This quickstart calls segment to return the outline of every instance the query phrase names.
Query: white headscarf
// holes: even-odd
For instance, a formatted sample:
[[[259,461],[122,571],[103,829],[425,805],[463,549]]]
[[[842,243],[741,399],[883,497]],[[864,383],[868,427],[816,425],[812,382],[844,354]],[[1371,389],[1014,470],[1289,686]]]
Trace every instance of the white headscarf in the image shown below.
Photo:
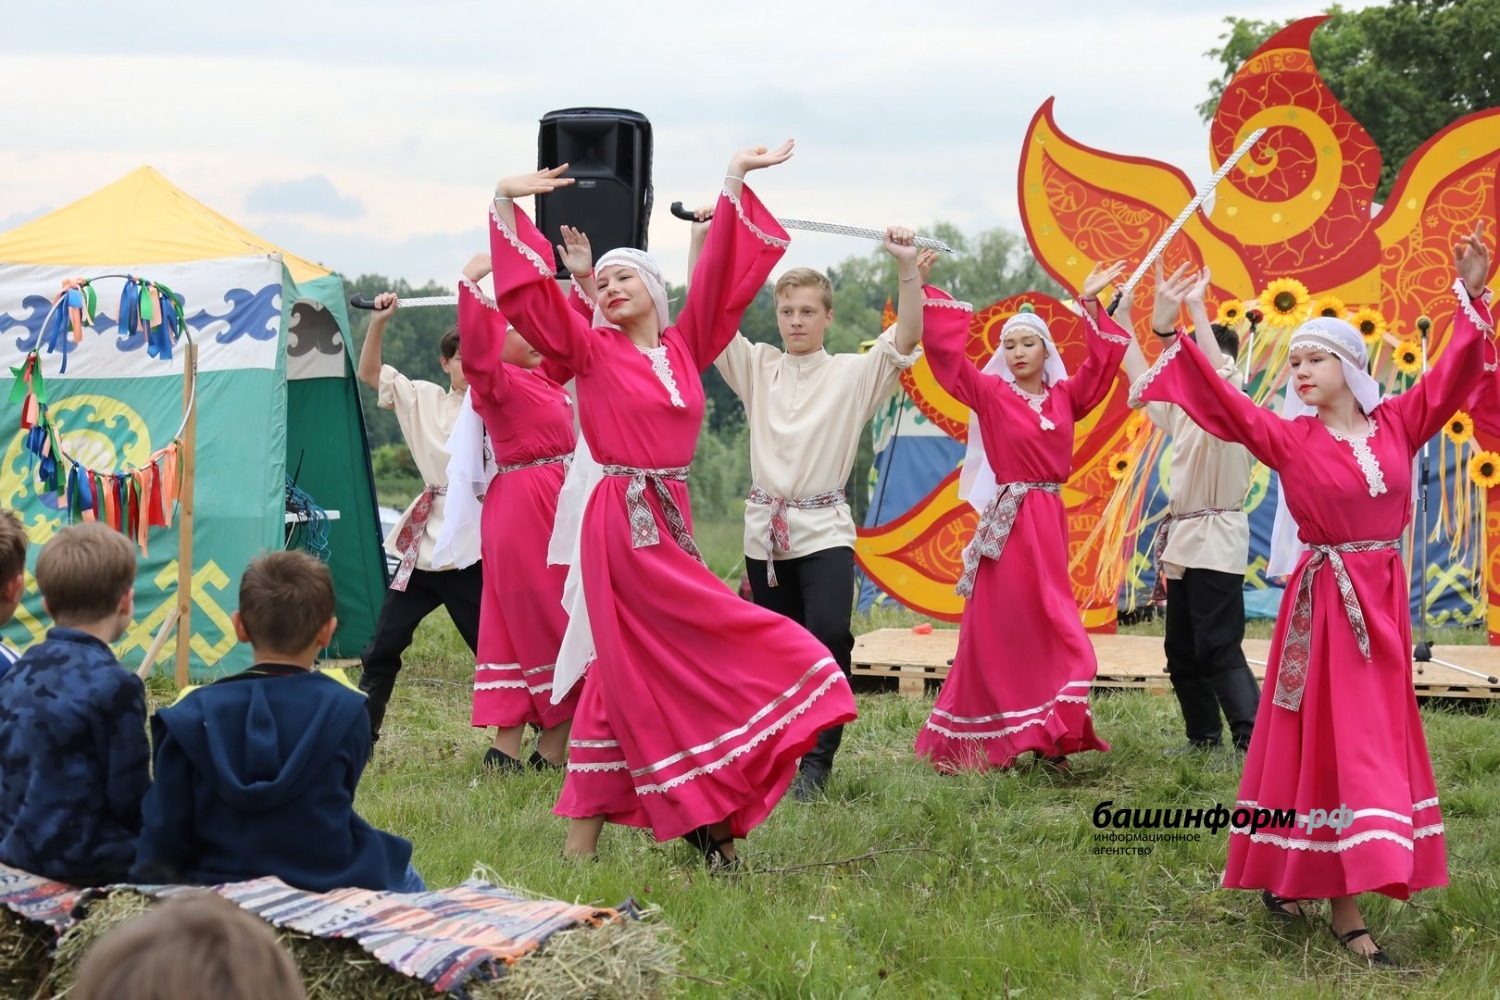
[[[480,560],[482,499],[497,470],[487,439],[483,422],[473,407],[472,391],[466,391],[459,416],[446,444],[450,458],[446,468],[448,488],[443,518],[435,544],[432,560],[433,566],[462,568]]]
[[[1049,387],[1067,379],[1068,373],[1045,321],[1032,311],[1022,311],[1012,316],[1003,325],[996,349],[982,371],[987,375],[997,375],[1014,385],[1015,377],[1006,360],[1003,343],[1006,333],[1026,331],[1042,337],[1046,350],[1043,366],[1043,382]],[[985,454],[978,415],[971,410],[965,458],[960,471],[958,496],[982,513],[998,491],[998,484]]]
[[[657,311],[659,323],[659,333],[665,331],[669,322],[668,301],[665,282],[659,264],[651,254],[634,248],[622,247],[607,252],[593,265],[596,275],[606,267],[613,266],[629,268],[637,273],[647,287]],[[619,327],[604,318],[601,294],[599,303],[595,307],[592,322],[593,326],[614,329]]]
[[[1291,336],[1289,352],[1300,347],[1314,347],[1327,351],[1340,360],[1345,379],[1364,415],[1371,415],[1381,400],[1380,386],[1368,372],[1368,356],[1365,341],[1357,329],[1346,321],[1331,317],[1316,317],[1300,325]],[[1278,479],[1278,498],[1267,570],[1268,578],[1290,575],[1307,546],[1298,537],[1298,527],[1286,504],[1284,489]],[[1316,413],[1316,408],[1303,403],[1298,397],[1293,379],[1288,378],[1282,405],[1282,416],[1289,420]]]

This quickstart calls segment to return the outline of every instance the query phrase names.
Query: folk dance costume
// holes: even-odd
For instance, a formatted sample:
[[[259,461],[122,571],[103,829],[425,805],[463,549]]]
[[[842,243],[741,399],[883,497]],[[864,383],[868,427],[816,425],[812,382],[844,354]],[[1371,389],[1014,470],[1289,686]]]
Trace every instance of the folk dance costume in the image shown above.
[[[971,410],[968,447],[960,480],[960,495],[981,512],[978,528],[964,555],[965,571],[958,590],[967,596],[956,657],[915,747],[941,772],[1007,767],[1028,750],[1048,759],[1110,747],[1094,733],[1088,701],[1098,662],[1081,622],[1068,574],[1068,533],[1061,489],[1073,461],[1074,424],[1105,400],[1129,341],[1127,333],[1102,311],[1097,324],[1088,317],[1090,356],[1070,379],[1044,322],[1033,313],[1021,313],[1008,320],[1002,333],[1024,328],[1045,341],[1044,392],[1034,397],[1017,386],[1000,349],[981,373],[965,354],[971,308],[933,288],[924,308],[924,348],[938,383]]]
[[[661,842],[727,819],[735,837],[742,837],[766,817],[793,780],[797,759],[812,748],[820,731],[856,718],[851,689],[831,656],[805,629],[732,594],[704,564],[691,537],[687,473],[703,417],[704,397],[699,376],[732,338],[740,317],[788,244],[784,233],[747,187],[740,198],[723,193],[715,215],[731,224],[713,226],[677,325],[667,326],[665,289],[654,260],[640,251],[616,250],[595,262],[598,271],[617,263],[635,269],[652,293],[662,330],[658,348],[640,348],[596,313],[594,329],[570,312],[552,278],[550,259],[530,248],[547,244],[519,208],[515,214],[519,236],[494,212],[491,238],[496,296],[501,310],[537,349],[575,371],[584,439],[604,470],[583,514],[581,552],[584,591],[597,657],[585,678],[573,723],[568,771],[556,814],[648,827]]]
[[[1369,421],[1368,431],[1355,437],[1332,432],[1289,391],[1283,419],[1255,404],[1212,371],[1195,345],[1180,336],[1132,388],[1132,399],[1175,402],[1209,433],[1242,444],[1280,475],[1282,504],[1273,537],[1272,573],[1291,571],[1272,643],[1265,685],[1275,696],[1262,698],[1240,785],[1238,808],[1297,811],[1296,827],[1232,829],[1224,886],[1265,890],[1288,899],[1338,898],[1372,890],[1398,899],[1447,882],[1443,823],[1413,687],[1409,581],[1398,542],[1411,518],[1412,459],[1495,363],[1487,301],[1471,301],[1459,283],[1460,304],[1450,342],[1435,366],[1409,391],[1384,400],[1366,370],[1366,349],[1358,330],[1338,319],[1314,318],[1293,332],[1291,348],[1316,346],[1341,360],[1345,377]],[[1313,824],[1314,811],[1342,814],[1342,822]]]
[[[444,517],[447,488],[448,441],[463,405],[465,392],[442,388],[435,383],[411,380],[389,365],[380,367],[377,406],[394,411],[405,440],[426,485],[385,540],[385,551],[400,562],[386,596],[373,637],[361,656],[363,668],[358,686],[366,695],[373,739],[377,739],[403,657],[421,620],[443,605],[471,651],[478,646],[482,572],[477,546],[460,547],[452,556],[435,561],[435,552]]]
[[[885,332],[868,353],[831,355],[823,350],[797,357],[769,344],[754,344],[738,333],[713,363],[745,406],[748,424],[752,487],[745,508],[744,554],[754,602],[804,625],[828,649],[846,676],[850,674],[853,640],[850,624],[853,603],[855,526],[843,490],[852,469],[864,425],[897,387],[900,372],[915,363],[920,352],[902,356],[890,331]],[[842,737],[841,725],[824,730],[800,766],[818,788],[827,778]]]
[[[563,481],[576,441],[572,400],[562,385],[573,377],[563,366],[548,360],[531,369],[501,361],[507,325],[492,299],[465,277],[459,291],[459,328],[471,406],[483,424],[497,470],[484,489],[480,538],[486,564],[496,569],[485,575],[481,604],[472,718],[473,726],[509,728],[531,723],[547,730],[570,719],[577,699],[576,691],[558,704],[552,703],[553,669],[568,620],[561,600],[566,568],[547,565],[547,549]]]
[[[1248,489],[1253,460],[1244,446],[1220,440],[1197,426],[1180,406],[1159,402],[1145,405],[1149,419],[1171,437],[1170,504],[1152,545],[1157,584],[1152,600],[1166,599],[1165,648],[1168,674],[1182,711],[1189,747],[1219,747],[1225,717],[1236,748],[1248,748],[1259,700],[1259,688],[1241,650],[1244,634],[1244,586],[1250,530],[1242,505]],[[1243,385],[1233,358],[1227,356],[1217,374],[1236,389]]]

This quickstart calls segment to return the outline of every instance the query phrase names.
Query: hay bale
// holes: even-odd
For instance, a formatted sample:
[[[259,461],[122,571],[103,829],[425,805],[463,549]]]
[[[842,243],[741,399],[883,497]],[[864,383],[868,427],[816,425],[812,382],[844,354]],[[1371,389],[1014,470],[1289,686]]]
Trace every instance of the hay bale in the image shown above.
[[[26,998],[34,995],[41,984],[54,934],[46,925],[27,920],[5,908],[0,906],[0,996],[11,998]]]
[[[626,920],[594,928],[577,928],[555,934],[541,950],[518,961],[500,979],[485,983],[471,981],[467,988],[474,1000],[655,997],[669,994],[678,974],[679,948],[666,929],[650,920]],[[297,963],[309,1000],[429,1000],[438,994],[424,984],[388,968],[350,940],[327,940],[277,928],[278,939]],[[123,889],[89,904],[87,917],[75,925],[60,939],[46,984],[49,996],[63,996],[76,980],[79,963],[96,942],[118,926],[150,909],[156,902],[149,897]],[[45,929],[39,956],[28,961],[31,989],[41,979],[45,953]],[[3,968],[0,964],[0,997],[25,997],[31,994],[19,989],[6,989]]]
[[[649,919],[612,922],[598,928],[576,928],[553,935],[541,950],[516,962],[502,977],[490,983],[472,983],[467,989],[473,1000],[535,1000],[559,998],[631,998],[668,996],[676,990],[680,949],[667,930]]]
[[[150,909],[156,902],[149,897],[133,892],[119,891],[101,899],[92,900],[87,905],[87,917],[71,926],[58,941],[52,964],[45,980],[49,996],[63,996],[74,985],[82,959],[98,941],[114,929]]]

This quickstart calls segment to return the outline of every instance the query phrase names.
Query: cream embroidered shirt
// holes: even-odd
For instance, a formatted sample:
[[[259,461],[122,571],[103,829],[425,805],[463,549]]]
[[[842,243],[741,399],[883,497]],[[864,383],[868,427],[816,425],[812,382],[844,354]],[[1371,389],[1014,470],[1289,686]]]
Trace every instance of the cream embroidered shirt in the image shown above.
[[[1242,445],[1224,442],[1196,425],[1180,406],[1155,401],[1145,405],[1149,419],[1170,435],[1171,455],[1168,472],[1169,512],[1175,516],[1209,508],[1233,508],[1235,512],[1171,522],[1163,557],[1164,576],[1168,579],[1181,579],[1187,567],[1244,575],[1247,569],[1249,538],[1248,516],[1241,509],[1249,488],[1253,458]],[[1227,357],[1218,374],[1238,387],[1244,383],[1232,360]]]
[[[394,411],[406,442],[425,484],[446,486],[449,455],[447,444],[462,407],[465,393],[446,389],[432,382],[411,380],[389,365],[383,365],[379,376],[377,406]],[[459,562],[441,566],[432,565],[433,552],[443,521],[446,497],[438,494],[434,499],[421,540],[416,568],[425,571],[463,568],[479,560],[479,551],[461,553]],[[416,504],[415,498],[384,542],[385,551],[398,558],[402,555],[396,543]]]
[[[713,363],[746,408],[753,483],[774,498],[796,501],[846,487],[864,426],[897,387],[900,372],[917,362],[920,346],[907,356],[899,354],[892,332],[886,331],[868,353],[831,355],[824,350],[796,357],[771,344],[755,344],[738,334]],[[774,552],[775,559],[798,558],[824,549],[854,546],[855,528],[847,502],[811,509],[789,508],[787,512],[791,550]],[[771,511],[769,505],[746,503],[744,549],[746,556],[766,560]]]

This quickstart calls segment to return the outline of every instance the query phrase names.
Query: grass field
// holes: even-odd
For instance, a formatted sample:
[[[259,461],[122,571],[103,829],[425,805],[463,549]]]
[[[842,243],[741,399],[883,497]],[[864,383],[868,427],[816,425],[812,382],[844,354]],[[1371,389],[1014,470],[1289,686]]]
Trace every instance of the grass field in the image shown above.
[[[1288,995],[1322,997],[1398,994],[1467,998],[1500,992],[1500,821],[1500,705],[1429,706],[1423,710],[1446,820],[1452,885],[1407,904],[1366,896],[1365,909],[1372,931],[1402,968],[1373,973],[1345,954],[1322,923],[1288,929],[1271,924],[1254,894],[1218,889],[1228,833],[1203,833],[1199,843],[1157,845],[1146,858],[1094,855],[1093,808],[1102,801],[1145,808],[1233,803],[1239,769],[1231,756],[1170,760],[1160,752],[1181,738],[1173,699],[1136,692],[1095,696],[1096,725],[1113,752],[1079,756],[1067,777],[1023,765],[1010,773],[941,777],[912,759],[911,744],[932,703],[879,692],[859,695],[860,721],[849,728],[826,802],[804,806],[787,799],[742,848],[744,874],[709,878],[689,848],[625,828],[607,828],[597,863],[570,863],[560,857],[565,821],[550,814],[561,776],[488,777],[479,764],[488,737],[469,728],[471,658],[441,614],[422,626],[391,706],[386,734],[359,790],[365,817],[416,842],[415,862],[431,884],[454,885],[482,863],[508,882],[564,899],[614,905],[629,897],[656,907],[682,943],[683,990],[688,996],[931,997],[967,996],[1060,997]],[[858,620],[857,631],[914,621],[906,612]]]

